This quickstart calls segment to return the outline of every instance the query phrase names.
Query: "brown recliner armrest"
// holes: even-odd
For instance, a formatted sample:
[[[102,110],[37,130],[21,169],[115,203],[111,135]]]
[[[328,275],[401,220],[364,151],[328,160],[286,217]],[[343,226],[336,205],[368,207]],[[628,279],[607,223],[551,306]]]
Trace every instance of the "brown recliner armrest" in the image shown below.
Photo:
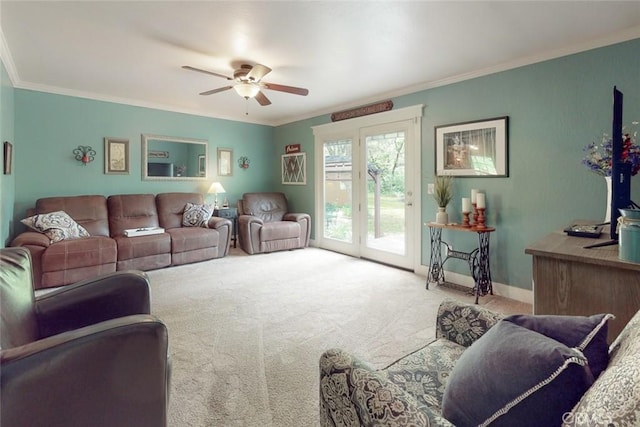
[[[50,246],[51,243],[49,237],[41,233],[33,231],[25,231],[15,237],[11,243],[11,246],[15,247],[18,246],[40,246],[45,248]]]
[[[35,309],[41,338],[120,317],[137,314],[150,314],[150,306],[149,282],[146,273],[139,271],[121,271],[101,276],[93,279],[88,279],[46,294],[36,298]]]
[[[155,317],[147,315],[137,315],[111,320],[37,341],[18,347],[1,351],[0,356],[1,365],[0,380],[2,387],[2,408],[0,424],[8,426],[54,427],[75,426],[109,427],[114,426],[166,426],[169,374],[167,327]]]
[[[304,247],[309,246],[311,227],[311,218],[309,214],[305,213],[286,213],[282,219],[289,221],[294,221],[299,223],[301,227],[301,238]]]

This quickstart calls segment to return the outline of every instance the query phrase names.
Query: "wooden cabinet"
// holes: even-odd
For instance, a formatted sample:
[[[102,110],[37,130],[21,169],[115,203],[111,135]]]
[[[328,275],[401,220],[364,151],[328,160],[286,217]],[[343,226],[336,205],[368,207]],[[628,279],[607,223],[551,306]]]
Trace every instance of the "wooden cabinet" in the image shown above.
[[[599,239],[594,239],[568,236],[559,230],[544,237],[525,249],[525,253],[533,255],[533,270],[534,314],[577,315],[589,315],[599,313],[612,313],[617,317],[609,323],[609,343],[615,338],[630,319],[640,308],[640,264],[618,260],[618,245],[587,249],[583,247],[606,239],[608,232]]]

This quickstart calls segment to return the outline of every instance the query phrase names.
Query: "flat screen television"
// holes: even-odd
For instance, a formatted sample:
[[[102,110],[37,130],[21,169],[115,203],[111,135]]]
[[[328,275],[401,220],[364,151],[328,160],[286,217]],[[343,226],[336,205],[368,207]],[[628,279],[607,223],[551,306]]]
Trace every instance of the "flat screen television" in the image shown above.
[[[151,177],[173,177],[173,163],[148,162],[147,165],[147,175]]]
[[[612,131],[612,188],[611,211],[610,238],[614,240],[618,239],[617,227],[618,219],[621,215],[619,209],[626,209],[638,206],[631,199],[631,177],[632,165],[623,160],[623,93],[614,86],[613,91],[613,108]]]

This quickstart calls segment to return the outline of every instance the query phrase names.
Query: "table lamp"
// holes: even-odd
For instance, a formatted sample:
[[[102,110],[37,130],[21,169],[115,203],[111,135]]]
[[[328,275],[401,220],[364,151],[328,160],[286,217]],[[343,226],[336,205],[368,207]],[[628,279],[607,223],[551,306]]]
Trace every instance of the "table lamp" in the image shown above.
[[[217,195],[220,193],[224,193],[226,192],[224,188],[220,182],[213,182],[209,188],[208,193],[213,193],[215,194],[214,203],[214,209],[218,209],[218,202]]]

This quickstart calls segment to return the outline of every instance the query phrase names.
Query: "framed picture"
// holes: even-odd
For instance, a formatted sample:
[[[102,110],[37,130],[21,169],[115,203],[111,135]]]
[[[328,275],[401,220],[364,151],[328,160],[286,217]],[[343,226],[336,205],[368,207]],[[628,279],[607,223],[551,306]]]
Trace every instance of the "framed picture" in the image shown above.
[[[294,154],[286,154],[282,155],[282,184],[297,185],[306,185],[306,153],[296,153]]]
[[[464,177],[476,177],[480,176],[493,177],[508,177],[508,116],[497,118],[439,126],[435,127],[435,145],[436,175],[448,175]]]
[[[13,146],[9,141],[4,141],[4,154],[3,161],[4,159],[3,168],[3,172],[5,175],[9,175],[12,173],[13,153]]]
[[[217,148],[218,172],[218,176],[232,176],[232,162],[233,150],[228,148]]]
[[[129,139],[124,139],[105,137],[104,141],[105,143],[105,167],[104,174],[129,174],[129,165],[130,161],[129,156]]]
[[[198,175],[201,176],[206,176],[206,156],[204,155],[198,155]]]

